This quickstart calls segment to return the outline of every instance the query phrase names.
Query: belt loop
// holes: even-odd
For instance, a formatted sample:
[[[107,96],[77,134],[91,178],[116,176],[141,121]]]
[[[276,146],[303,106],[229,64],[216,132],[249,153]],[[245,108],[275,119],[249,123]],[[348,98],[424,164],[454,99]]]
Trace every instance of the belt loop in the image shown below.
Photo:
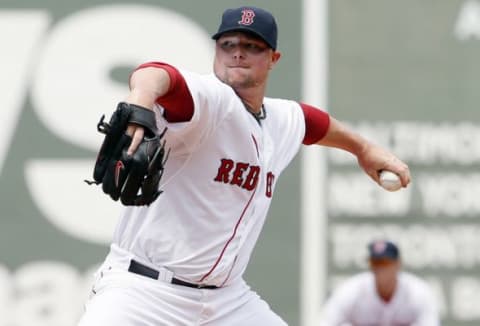
[[[159,271],[159,273],[158,280],[163,281],[170,283],[171,282],[174,275],[174,273],[173,272],[168,270],[164,268],[160,268]]]

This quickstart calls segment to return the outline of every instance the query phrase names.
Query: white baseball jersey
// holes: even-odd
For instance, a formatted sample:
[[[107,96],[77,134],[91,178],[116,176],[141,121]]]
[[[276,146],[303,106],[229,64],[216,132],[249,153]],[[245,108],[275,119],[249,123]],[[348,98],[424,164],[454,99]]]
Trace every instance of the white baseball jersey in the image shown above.
[[[171,151],[160,188],[164,191],[150,207],[132,207],[126,208],[117,226],[113,244],[132,253],[142,262],[154,268],[162,267],[172,271],[176,277],[191,282],[221,286],[226,285],[239,279],[245,270],[254,246],[264,223],[278,176],[295,156],[305,136],[306,128],[305,115],[300,104],[293,101],[268,98],[264,99],[265,120],[258,120],[250,113],[232,88],[223,83],[213,75],[201,75],[181,70],[194,104],[193,116],[189,121],[169,123],[162,116],[162,107],[156,106],[157,120],[160,130],[167,126],[166,142]]]
[[[411,274],[404,272],[399,273],[397,286],[393,298],[387,303],[378,296],[373,273],[365,272],[347,280],[336,289],[325,305],[323,325],[328,326],[344,325],[361,326],[436,326],[440,325],[439,318],[433,295],[428,285],[421,279]]]

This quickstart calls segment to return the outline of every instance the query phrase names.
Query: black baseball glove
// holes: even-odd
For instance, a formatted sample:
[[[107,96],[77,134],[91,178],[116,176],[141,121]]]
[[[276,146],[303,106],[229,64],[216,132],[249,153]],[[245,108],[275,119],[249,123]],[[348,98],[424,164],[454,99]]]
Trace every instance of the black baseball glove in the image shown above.
[[[159,186],[168,154],[165,150],[165,140],[161,141],[167,129],[158,135],[154,112],[140,106],[121,102],[112,116],[109,123],[104,122],[104,114],[97,125],[97,130],[106,135],[98,154],[93,174],[94,181],[85,181],[89,184],[102,184],[103,191],[116,201],[120,199],[122,204],[139,206],[151,204],[161,193]],[[129,122],[143,126],[145,131],[144,138],[133,155],[127,155],[127,151],[133,139],[125,133]]]

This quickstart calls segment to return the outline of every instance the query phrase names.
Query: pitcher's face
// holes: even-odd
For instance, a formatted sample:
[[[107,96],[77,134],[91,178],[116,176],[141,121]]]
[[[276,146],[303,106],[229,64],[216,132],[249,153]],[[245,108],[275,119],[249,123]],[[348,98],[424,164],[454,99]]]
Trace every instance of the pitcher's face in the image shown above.
[[[216,47],[214,65],[214,72],[218,78],[235,89],[256,87],[265,84],[267,80],[269,72],[280,58],[280,53],[273,50],[262,40],[252,35],[240,32],[231,32],[223,34],[216,42]]]

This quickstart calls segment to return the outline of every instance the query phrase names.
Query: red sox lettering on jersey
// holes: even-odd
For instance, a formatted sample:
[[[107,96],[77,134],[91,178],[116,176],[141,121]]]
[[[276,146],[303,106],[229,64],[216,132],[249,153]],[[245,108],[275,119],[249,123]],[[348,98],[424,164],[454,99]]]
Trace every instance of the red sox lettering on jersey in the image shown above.
[[[261,167],[242,162],[235,162],[230,159],[222,159],[216,176],[213,181],[227,183],[238,186],[249,191],[254,190],[258,182],[259,176],[261,171]],[[270,198],[272,195],[272,186],[274,179],[274,175],[272,172],[268,172],[266,176],[266,184],[265,195]]]
[[[256,166],[243,162],[235,162],[230,159],[222,159],[217,175],[213,180],[219,182],[228,183],[238,186],[249,191],[253,190],[257,184],[260,171],[260,167]]]

